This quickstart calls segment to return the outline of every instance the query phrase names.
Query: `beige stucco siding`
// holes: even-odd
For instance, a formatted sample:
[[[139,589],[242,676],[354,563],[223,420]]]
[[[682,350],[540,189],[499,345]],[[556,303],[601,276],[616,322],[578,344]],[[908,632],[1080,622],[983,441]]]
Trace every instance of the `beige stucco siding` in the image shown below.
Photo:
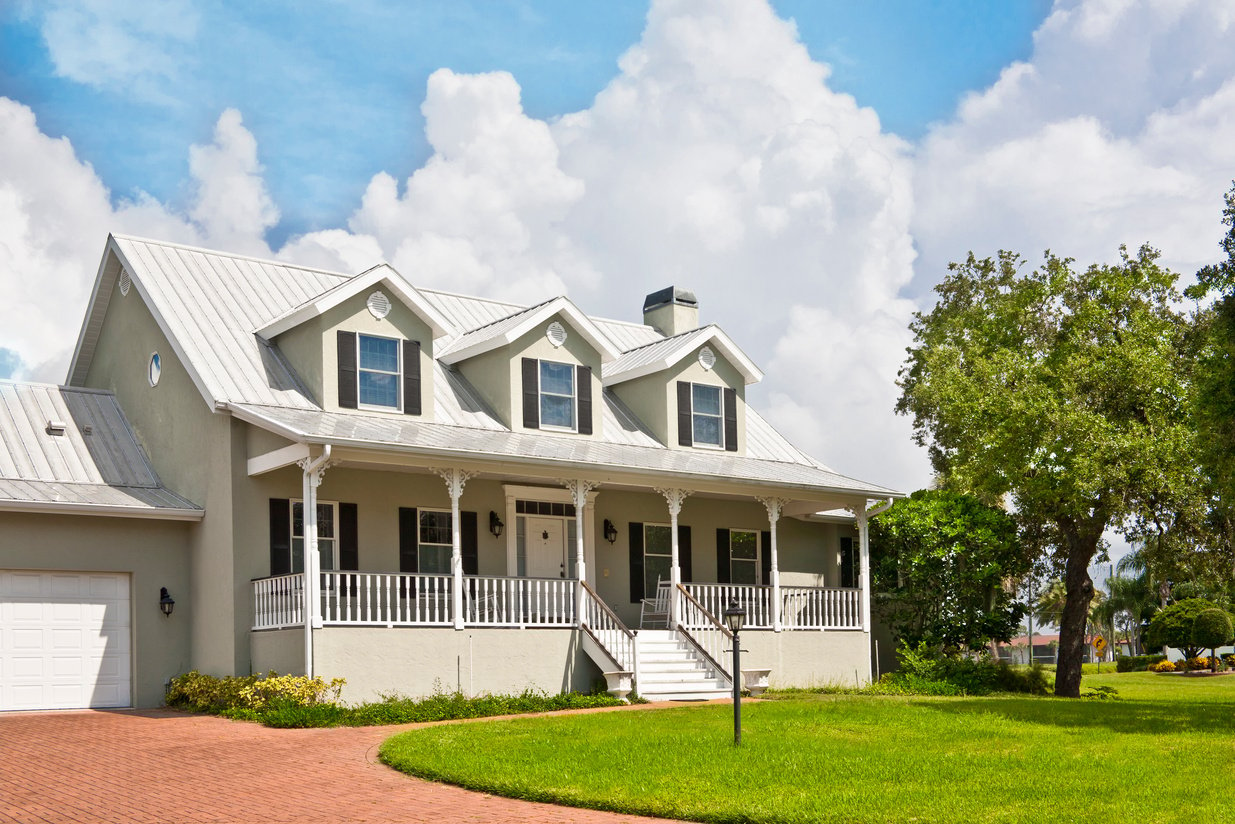
[[[807,687],[837,685],[852,686],[869,683],[871,674],[870,634],[859,631],[798,631],[777,633],[769,630],[749,630],[741,634],[743,669],[770,668],[769,684],[773,687]]]
[[[157,707],[163,703],[165,681],[191,668],[191,625],[198,602],[189,585],[188,543],[189,523],[75,515],[57,515],[0,512],[0,569],[127,573],[131,580],[133,701],[135,707]],[[176,602],[174,612],[169,618],[159,611],[160,587],[166,587]]]
[[[279,674],[304,674],[304,628],[295,629],[269,630],[250,633],[251,669],[252,674],[265,674],[272,671]],[[327,680],[336,676],[328,675]]]

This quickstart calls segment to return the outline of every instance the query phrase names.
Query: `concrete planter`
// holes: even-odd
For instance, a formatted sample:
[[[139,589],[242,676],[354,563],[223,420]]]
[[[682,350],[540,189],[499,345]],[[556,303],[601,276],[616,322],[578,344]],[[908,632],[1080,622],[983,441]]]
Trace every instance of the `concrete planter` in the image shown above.
[[[761,694],[768,688],[770,669],[744,669],[741,671],[742,679],[742,686],[752,697],[756,697]]]
[[[615,671],[603,673],[606,680],[607,692],[612,696],[621,700],[626,701],[632,690],[633,684],[633,673],[628,671]]]

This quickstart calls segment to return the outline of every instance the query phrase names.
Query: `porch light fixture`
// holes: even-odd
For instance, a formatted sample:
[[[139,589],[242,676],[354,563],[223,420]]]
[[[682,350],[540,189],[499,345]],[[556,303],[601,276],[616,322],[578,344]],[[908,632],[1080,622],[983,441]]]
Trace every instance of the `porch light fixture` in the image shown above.
[[[489,519],[489,529],[495,538],[500,538],[503,533],[504,524],[495,511],[491,511]]]
[[[170,596],[167,587],[161,587],[159,606],[161,611],[164,615],[169,617],[172,613],[174,609],[175,603],[174,599]]]
[[[617,528],[610,519],[604,519],[603,526],[603,536],[610,544],[614,544],[617,538]]]
[[[742,678],[740,664],[740,647],[739,634],[746,616],[746,611],[735,600],[730,602],[729,606],[723,613],[724,623],[733,635],[733,665],[732,670],[734,721],[734,745],[739,746],[741,742],[741,711],[740,707]]]

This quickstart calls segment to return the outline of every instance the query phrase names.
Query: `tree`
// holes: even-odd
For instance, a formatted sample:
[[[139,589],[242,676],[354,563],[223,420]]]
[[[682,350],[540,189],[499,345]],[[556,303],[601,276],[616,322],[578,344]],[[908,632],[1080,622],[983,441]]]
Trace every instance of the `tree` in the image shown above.
[[[1166,521],[1196,495],[1192,431],[1188,419],[1186,320],[1177,310],[1176,276],[1157,265],[1158,252],[1143,246],[1134,258],[1121,249],[1121,263],[1074,271],[1072,261],[1046,254],[1042,267],[1024,274],[1020,257],[1012,253],[950,265],[950,273],[936,289],[939,303],[928,314],[917,313],[910,327],[916,338],[900,374],[898,412],[914,416],[915,441],[928,447],[934,467],[950,488],[974,494],[988,502],[1010,499],[1025,540],[1061,572],[1067,595],[1062,617],[1056,695],[1079,697],[1086,620],[1094,589],[1088,570],[1108,528],[1126,528],[1129,533],[1155,519]]]
[[[914,647],[923,642],[942,650],[975,650],[988,646],[992,640],[1008,641],[1019,626],[1026,607],[1015,602],[1015,588],[1004,585],[1025,575],[1029,566],[1013,519],[1004,511],[984,504],[970,496],[939,490],[919,490],[871,523],[872,592],[876,593],[880,612],[899,639]]]
[[[1033,605],[1034,616],[1040,625],[1051,625],[1058,626],[1061,621],[1066,602],[1066,588],[1060,579],[1052,579],[1040,593]]]
[[[1182,650],[1188,659],[1197,657],[1204,645],[1199,645],[1193,642],[1193,627],[1198,614],[1217,607],[1211,602],[1198,598],[1190,598],[1175,603],[1159,611],[1151,621],[1146,636],[1149,647],[1172,647]]]
[[[1211,671],[1216,672],[1217,668],[1216,648],[1224,645],[1232,640],[1232,624],[1230,616],[1221,609],[1214,608],[1205,610],[1199,613],[1194,620],[1191,639],[1193,643],[1202,648],[1209,648],[1211,655]]]

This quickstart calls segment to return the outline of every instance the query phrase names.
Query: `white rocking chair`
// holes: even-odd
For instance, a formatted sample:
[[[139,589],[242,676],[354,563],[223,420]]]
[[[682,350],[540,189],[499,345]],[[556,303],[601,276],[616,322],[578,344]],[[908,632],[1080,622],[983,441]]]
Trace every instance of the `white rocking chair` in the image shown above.
[[[669,615],[670,582],[665,582],[658,578],[655,598],[641,598],[640,628],[651,628],[650,624],[657,623],[664,627],[668,627]]]

